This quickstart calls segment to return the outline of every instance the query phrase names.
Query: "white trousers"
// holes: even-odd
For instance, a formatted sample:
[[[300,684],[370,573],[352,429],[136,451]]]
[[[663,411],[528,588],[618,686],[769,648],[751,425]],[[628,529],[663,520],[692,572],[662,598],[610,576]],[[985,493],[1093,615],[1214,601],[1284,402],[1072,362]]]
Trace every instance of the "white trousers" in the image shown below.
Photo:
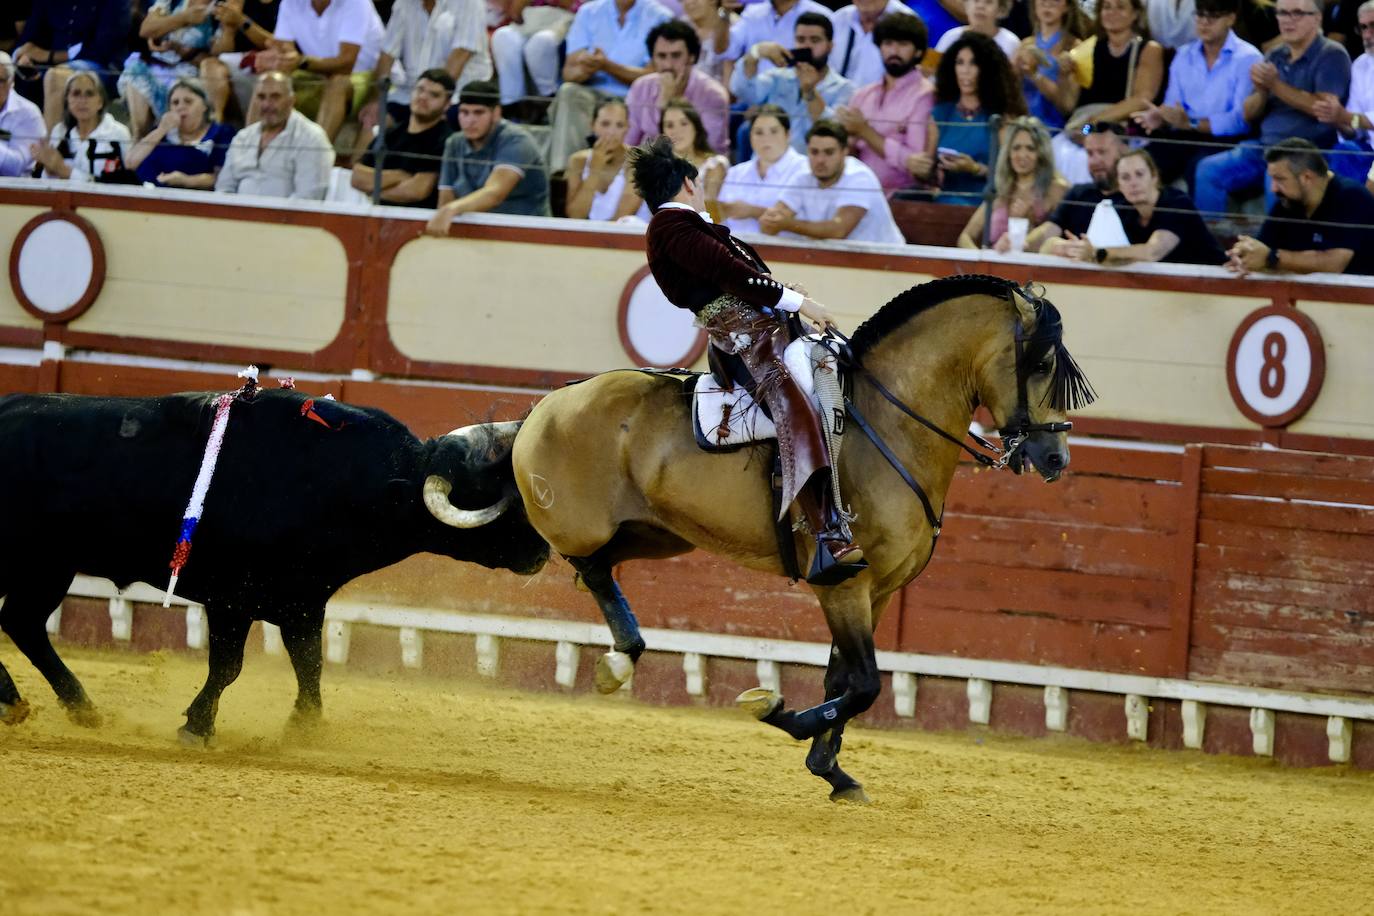
[[[491,37],[492,56],[499,79],[501,105],[508,105],[527,95],[526,71],[536,95],[553,96],[560,82],[559,47],[571,25],[573,14],[557,6],[537,6],[524,9],[522,23],[506,25],[496,30]]]

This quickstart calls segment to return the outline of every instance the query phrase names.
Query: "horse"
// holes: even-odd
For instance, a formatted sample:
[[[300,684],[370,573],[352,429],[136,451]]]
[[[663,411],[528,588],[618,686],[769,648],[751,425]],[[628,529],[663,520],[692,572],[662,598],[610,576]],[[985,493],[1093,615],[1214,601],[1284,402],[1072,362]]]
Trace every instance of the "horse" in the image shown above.
[[[782,697],[760,686],[741,693],[738,705],[798,740],[812,740],[806,767],[831,785],[831,800],[867,802],[863,785],[840,768],[838,760],[845,724],[871,706],[881,691],[873,632],[891,597],[923,571],[933,555],[945,499],[963,448],[991,465],[991,457],[961,442],[979,404],[991,411],[1004,446],[994,465],[1019,473],[1028,461],[1047,482],[1054,482],[1069,465],[1066,412],[1091,402],[1096,395],[1062,342],[1062,323],[1057,309],[1034,289],[994,277],[967,275],[932,281],[899,294],[860,326],[841,353],[857,377],[847,407],[856,424],[873,430],[872,440],[846,432],[839,450],[838,473],[869,568],[835,586],[813,586],[832,636],[822,704],[788,711]],[[633,371],[615,371],[554,391],[536,405],[516,433],[512,454],[514,475],[531,524],[571,564],[600,607],[613,635],[615,648],[597,661],[596,688],[610,694],[628,679],[646,644],[611,570],[632,559],[661,559],[701,548],[755,570],[785,575],[772,508],[770,464],[748,450],[711,454],[697,447],[681,379]],[[815,548],[812,538],[794,534],[799,557]]]

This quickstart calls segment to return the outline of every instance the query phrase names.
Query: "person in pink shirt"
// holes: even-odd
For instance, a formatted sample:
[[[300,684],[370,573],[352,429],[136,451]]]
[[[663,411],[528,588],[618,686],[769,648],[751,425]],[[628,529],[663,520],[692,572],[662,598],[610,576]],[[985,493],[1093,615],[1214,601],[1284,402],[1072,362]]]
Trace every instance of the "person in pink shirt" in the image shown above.
[[[918,17],[898,13],[885,16],[874,26],[873,40],[878,45],[886,72],[882,81],[859,88],[848,105],[836,109],[836,118],[851,135],[851,151],[877,175],[884,189],[890,191],[927,185],[934,175],[936,134],[928,128],[935,99],[934,86],[917,67],[928,47],[926,26]]]
[[[681,20],[669,20],[658,25],[647,35],[647,42],[653,71],[638,78],[632,83],[626,98],[630,123],[625,143],[631,146],[658,135],[661,113],[671,100],[683,98],[691,102],[701,116],[712,148],[720,152],[728,151],[729,94],[723,85],[696,67],[701,47],[699,36],[694,28]]]

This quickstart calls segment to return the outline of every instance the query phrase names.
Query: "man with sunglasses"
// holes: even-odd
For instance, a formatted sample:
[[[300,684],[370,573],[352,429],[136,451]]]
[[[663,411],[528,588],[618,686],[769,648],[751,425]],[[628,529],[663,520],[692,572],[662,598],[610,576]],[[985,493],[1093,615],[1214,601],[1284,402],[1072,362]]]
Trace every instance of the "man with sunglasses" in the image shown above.
[[[1363,0],[1356,12],[1364,52],[1353,62],[1349,97],[1344,104],[1333,95],[1323,94],[1314,105],[1316,116],[1323,123],[1337,127],[1340,137],[1330,159],[1331,171],[1358,181],[1374,166],[1374,0]],[[1342,0],[1350,4],[1356,0]]]
[[[1263,150],[1291,137],[1305,139],[1322,149],[1330,149],[1337,141],[1337,129],[1317,119],[1315,104],[1324,93],[1345,100],[1350,86],[1350,58],[1343,46],[1323,36],[1320,31],[1323,0],[1278,0],[1276,14],[1282,42],[1251,68],[1253,90],[1243,103],[1246,120],[1259,125],[1259,141],[1245,141],[1231,150],[1205,157],[1197,164],[1195,201],[1204,215],[1226,212],[1229,194],[1246,195],[1263,187],[1266,170]],[[1265,188],[1267,208],[1274,204],[1273,188]]]
[[[1161,181],[1166,185],[1183,176],[1191,196],[1196,193],[1195,166],[1200,159],[1215,152],[1217,142],[1234,144],[1251,132],[1244,116],[1244,102],[1253,90],[1250,68],[1263,59],[1260,51],[1233,32],[1241,0],[1197,0],[1194,17],[1198,39],[1180,46],[1170,66],[1167,92],[1162,106],[1152,105],[1132,117],[1148,133],[1152,141],[1148,148],[1157,165]]]
[[[1025,251],[1057,254],[1067,232],[1080,237],[1087,232],[1096,205],[1116,190],[1116,168],[1118,160],[1127,150],[1123,128],[1118,122],[1095,122],[1084,126],[1083,131],[1088,171],[1093,181],[1072,186],[1065,194],[1049,218],[1029,232],[1025,244]]]
[[[48,135],[41,113],[35,104],[14,91],[15,66],[9,53],[0,51],[0,176],[9,177],[27,176],[32,172],[34,161],[30,146],[41,141]]]

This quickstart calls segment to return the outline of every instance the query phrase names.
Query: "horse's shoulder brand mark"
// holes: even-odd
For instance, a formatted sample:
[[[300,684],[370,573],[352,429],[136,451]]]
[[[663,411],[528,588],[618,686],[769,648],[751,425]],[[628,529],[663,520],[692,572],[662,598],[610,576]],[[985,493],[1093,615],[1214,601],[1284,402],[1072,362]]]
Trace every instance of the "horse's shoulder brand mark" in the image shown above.
[[[540,508],[547,509],[553,505],[554,501],[553,489],[546,479],[539,475],[531,473],[532,492],[536,503]]]

